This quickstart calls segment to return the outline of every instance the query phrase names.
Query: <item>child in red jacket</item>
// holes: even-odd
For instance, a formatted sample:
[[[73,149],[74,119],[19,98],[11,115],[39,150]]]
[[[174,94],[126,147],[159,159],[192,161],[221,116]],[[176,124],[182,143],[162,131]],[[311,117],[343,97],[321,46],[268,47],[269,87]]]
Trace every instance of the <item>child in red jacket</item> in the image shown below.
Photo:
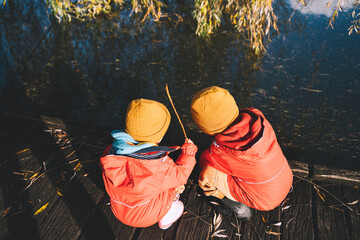
[[[115,140],[105,151],[100,160],[100,165],[102,169],[105,188],[110,198],[110,202],[113,213],[122,223],[135,227],[147,227],[157,223],[161,229],[166,229],[172,225],[183,213],[184,207],[182,203],[179,199],[179,195],[184,189],[184,185],[191,173],[196,161],[195,156],[197,148],[190,139],[187,139],[181,148],[182,152],[175,163],[167,154],[180,148],[178,147],[169,147],[157,145],[162,139],[168,128],[171,119],[168,109],[162,104],[155,101],[144,99],[132,100],[128,107],[126,116],[125,131],[116,130],[111,133]]]
[[[250,208],[266,211],[274,209],[284,200],[292,185],[293,174],[277,141],[275,133],[272,127],[261,112],[256,108],[239,109],[234,99],[227,90],[214,86],[202,90],[195,95],[192,101],[191,108],[192,118],[200,129],[206,134],[211,136],[214,140],[210,147],[201,154],[200,159],[201,172],[199,178],[199,184],[206,196],[213,196],[221,199],[225,205],[231,208],[239,218],[250,218],[251,214]]]

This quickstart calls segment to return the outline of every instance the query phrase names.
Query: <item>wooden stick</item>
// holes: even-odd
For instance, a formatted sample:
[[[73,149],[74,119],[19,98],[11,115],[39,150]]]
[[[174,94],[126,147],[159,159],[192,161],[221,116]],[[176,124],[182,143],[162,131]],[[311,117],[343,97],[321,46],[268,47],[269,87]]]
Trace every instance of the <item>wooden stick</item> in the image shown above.
[[[326,192],[334,198],[345,207],[349,209],[350,211],[354,212],[354,210],[349,206],[338,198],[333,194],[324,188],[317,184],[305,178],[299,176],[293,175],[295,177],[305,181],[317,187]]]
[[[187,139],[187,135],[183,125],[179,116],[174,105],[171,97],[169,92],[168,85],[166,82],[166,86],[165,86],[167,94],[173,109],[175,113],[182,128],[182,130],[186,139]]]

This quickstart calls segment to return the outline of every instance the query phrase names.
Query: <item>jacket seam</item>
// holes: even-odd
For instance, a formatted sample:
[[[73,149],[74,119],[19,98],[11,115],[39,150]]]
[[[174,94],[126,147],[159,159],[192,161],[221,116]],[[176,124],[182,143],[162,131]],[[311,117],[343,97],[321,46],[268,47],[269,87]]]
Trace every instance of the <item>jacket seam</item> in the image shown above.
[[[150,202],[150,200],[147,201],[143,203],[137,204],[133,206],[128,205],[119,201],[113,200],[115,199],[109,199],[114,202],[125,206],[129,208],[133,208],[144,205]]]
[[[281,173],[284,169],[286,164],[286,160],[285,159],[282,167],[280,171],[273,177],[272,178],[262,182],[251,182],[245,181],[241,179],[240,179],[237,177],[235,177],[237,180],[243,182],[247,184],[263,184],[271,181],[277,178]]]

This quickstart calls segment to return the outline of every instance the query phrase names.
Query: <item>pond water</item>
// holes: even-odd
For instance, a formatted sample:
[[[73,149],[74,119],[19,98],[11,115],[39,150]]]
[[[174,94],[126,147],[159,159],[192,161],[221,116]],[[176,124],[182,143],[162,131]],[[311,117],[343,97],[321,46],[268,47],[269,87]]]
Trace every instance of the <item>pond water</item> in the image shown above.
[[[359,120],[360,92],[360,37],[355,34],[348,36],[347,31],[352,19],[342,12],[336,20],[334,29],[326,28],[331,9],[324,10],[326,2],[311,0],[307,7],[297,6],[296,1],[275,1],[274,7],[279,18],[279,33],[274,33],[266,46],[267,52],[259,56],[254,55],[246,41],[225,26],[211,40],[201,40],[194,35],[195,26],[191,16],[191,8],[170,2],[170,8],[180,14],[184,21],[177,23],[176,17],[156,23],[149,21],[144,24],[134,23],[135,17],[129,18],[130,10],[125,10],[109,19],[101,18],[95,21],[83,23],[58,24],[50,19],[48,11],[42,0],[24,1],[9,0],[0,10],[0,111],[25,115],[50,115],[69,121],[80,123],[84,122],[115,129],[122,128],[127,105],[134,98],[148,98],[163,102],[171,108],[165,92],[165,83],[169,84],[171,95],[190,137],[195,141],[204,141],[204,136],[199,133],[189,114],[189,110],[192,97],[199,90],[209,86],[216,85],[226,88],[232,93],[241,108],[250,107],[259,108],[273,125],[285,154],[291,159],[341,168],[360,170]],[[168,134],[179,139],[179,145],[183,138],[179,125],[174,114],[172,124]]]

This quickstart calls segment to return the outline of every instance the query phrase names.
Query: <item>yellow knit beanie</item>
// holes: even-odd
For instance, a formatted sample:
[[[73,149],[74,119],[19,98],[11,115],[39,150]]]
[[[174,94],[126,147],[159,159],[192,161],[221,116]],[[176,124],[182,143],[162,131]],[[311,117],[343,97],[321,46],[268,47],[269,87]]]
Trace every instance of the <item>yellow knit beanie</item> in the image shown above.
[[[166,106],[159,102],[151,100],[145,99],[136,99],[131,102],[128,107],[126,116],[125,125],[125,131],[130,135],[137,141],[142,142],[148,142],[157,143],[161,141],[167,130],[169,126],[171,118],[170,114]]]
[[[212,86],[204,89],[198,92],[193,98],[191,105],[191,111],[192,117],[195,122],[201,130],[205,133],[209,135],[214,135],[223,131],[236,119],[239,114],[239,110],[234,98],[228,91],[222,88],[216,86]]]

